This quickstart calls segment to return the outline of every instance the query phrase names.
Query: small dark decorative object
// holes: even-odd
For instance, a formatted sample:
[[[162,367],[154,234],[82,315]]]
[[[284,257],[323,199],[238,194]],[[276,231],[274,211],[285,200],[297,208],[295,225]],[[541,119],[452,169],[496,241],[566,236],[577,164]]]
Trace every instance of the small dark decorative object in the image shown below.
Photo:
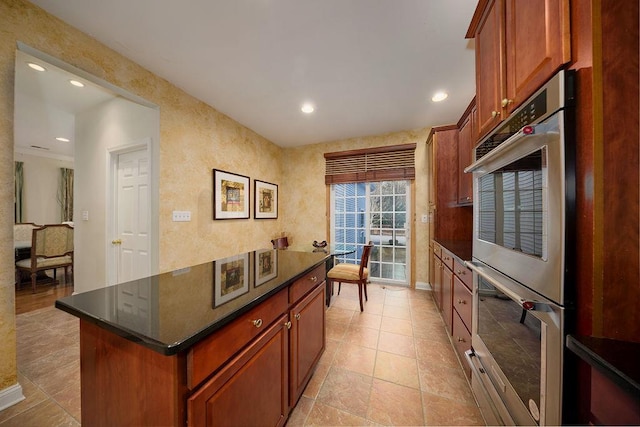
[[[315,241],[314,239],[313,244],[313,246],[316,248],[323,248],[327,246],[327,244],[326,240],[321,242]]]

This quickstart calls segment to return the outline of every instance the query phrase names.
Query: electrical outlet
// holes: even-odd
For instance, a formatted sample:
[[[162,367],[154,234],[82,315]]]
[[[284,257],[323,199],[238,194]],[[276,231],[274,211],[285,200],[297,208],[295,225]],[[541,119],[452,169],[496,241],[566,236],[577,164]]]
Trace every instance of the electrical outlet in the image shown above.
[[[175,222],[186,222],[191,221],[191,212],[189,211],[173,211],[172,216],[172,220]]]
[[[423,223],[427,223],[429,218],[427,214],[423,214],[421,217],[421,222]]]

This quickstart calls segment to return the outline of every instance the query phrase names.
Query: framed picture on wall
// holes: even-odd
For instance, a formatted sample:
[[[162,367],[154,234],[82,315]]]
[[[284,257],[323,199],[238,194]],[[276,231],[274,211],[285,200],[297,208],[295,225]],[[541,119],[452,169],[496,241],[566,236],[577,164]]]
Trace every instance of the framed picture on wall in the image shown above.
[[[253,286],[257,287],[277,277],[278,272],[277,257],[277,250],[273,249],[255,250],[255,285]]]
[[[254,180],[254,217],[257,219],[276,219],[278,216],[278,185],[258,180]]]
[[[214,219],[248,219],[250,216],[249,207],[250,193],[250,178],[246,176],[231,173],[213,168],[213,215]]]
[[[214,280],[213,307],[215,308],[232,300],[248,292],[249,288],[250,275],[249,254],[247,253],[214,261]]]

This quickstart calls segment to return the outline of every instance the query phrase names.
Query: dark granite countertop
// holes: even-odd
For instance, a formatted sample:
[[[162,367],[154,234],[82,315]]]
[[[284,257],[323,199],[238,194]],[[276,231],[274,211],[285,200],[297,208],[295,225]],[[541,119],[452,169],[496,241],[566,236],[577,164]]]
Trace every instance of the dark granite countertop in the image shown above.
[[[604,375],[628,393],[640,399],[640,343],[629,342],[595,337],[568,335],[566,339],[566,347],[590,365],[597,369]]]
[[[329,255],[322,252],[279,250],[272,253],[273,265],[267,276],[256,267],[256,258],[260,259],[260,254],[272,250],[261,250],[242,254],[182,269],[66,297],[56,301],[55,307],[134,342],[166,355],[173,355],[185,350],[289,285],[310,270],[323,263]],[[233,284],[224,292],[220,282],[224,274],[230,276],[230,271],[234,273]]]
[[[450,252],[455,256],[462,262],[467,261],[471,261],[472,257],[472,242],[463,240],[434,240],[439,244]]]

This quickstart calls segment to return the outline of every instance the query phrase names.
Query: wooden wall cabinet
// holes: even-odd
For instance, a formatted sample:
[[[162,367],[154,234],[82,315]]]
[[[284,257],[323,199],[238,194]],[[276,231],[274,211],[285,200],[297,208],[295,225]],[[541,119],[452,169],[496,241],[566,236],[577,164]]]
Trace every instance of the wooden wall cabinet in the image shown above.
[[[476,96],[478,112],[478,131],[480,136],[484,135],[517,108],[559,69],[571,60],[570,41],[570,16],[568,0],[480,0],[467,33],[467,38],[475,38],[476,58]]]
[[[454,125],[433,127],[427,140],[428,172],[430,179],[429,199],[430,203],[429,209],[433,226],[432,239],[437,241],[450,240],[471,240],[472,232],[472,208],[459,206],[458,199],[459,164],[458,126]]]
[[[473,202],[473,179],[471,173],[465,173],[464,169],[470,165],[473,161],[473,149],[475,145],[477,132],[475,131],[477,110],[474,98],[458,123],[459,132],[458,137],[458,205],[471,205]]]

